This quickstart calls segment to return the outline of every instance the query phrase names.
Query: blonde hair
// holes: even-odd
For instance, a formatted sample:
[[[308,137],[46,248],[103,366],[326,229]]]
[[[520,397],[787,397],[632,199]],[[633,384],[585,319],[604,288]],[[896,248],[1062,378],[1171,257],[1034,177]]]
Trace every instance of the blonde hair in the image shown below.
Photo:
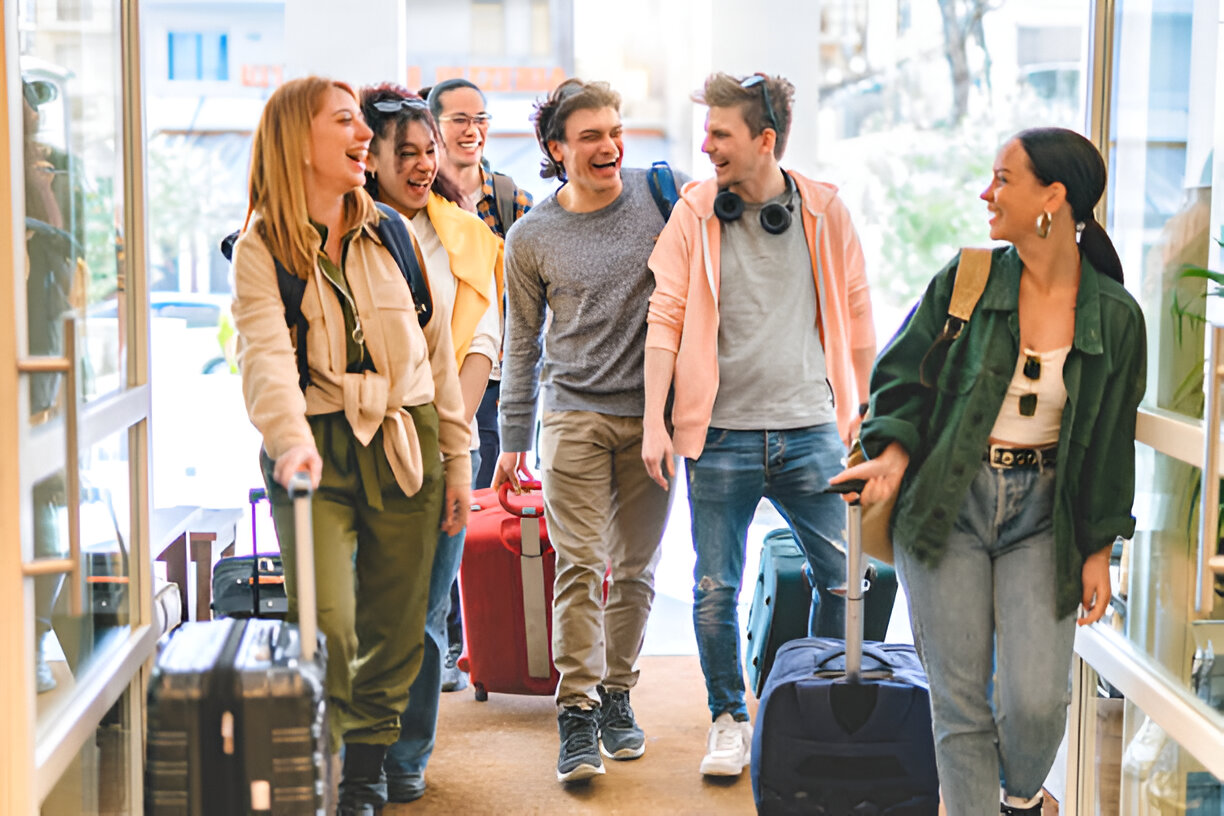
[[[794,85],[782,76],[752,75],[741,80],[722,72],[717,72],[708,76],[702,88],[691,95],[692,101],[711,107],[738,108],[746,123],[753,138],[759,135],[766,127],[775,127],[770,122],[770,114],[776,123],[774,157],[781,160],[787,144],[791,125],[794,94]],[[742,83],[753,76],[762,76],[772,109],[767,113],[764,94],[756,88],[744,88]]]
[[[338,87],[358,101],[353,89],[343,82],[315,76],[290,80],[280,86],[267,100],[253,139],[249,181],[249,203],[247,221],[254,212],[262,216],[256,227],[272,253],[293,275],[306,279],[315,267],[320,238],[308,216],[305,177],[312,120],[319,111],[329,90]],[[355,225],[378,219],[379,215],[371,197],[359,186],[344,196],[343,221],[346,232]]]

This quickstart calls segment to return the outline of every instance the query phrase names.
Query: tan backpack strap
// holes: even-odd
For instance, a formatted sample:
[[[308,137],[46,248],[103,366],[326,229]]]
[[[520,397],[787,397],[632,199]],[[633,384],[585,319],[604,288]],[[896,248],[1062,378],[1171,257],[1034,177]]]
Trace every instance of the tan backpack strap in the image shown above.
[[[961,252],[952,294],[948,310],[948,316],[957,318],[963,322],[968,322],[985,287],[989,276],[992,254],[991,249],[963,248]]]

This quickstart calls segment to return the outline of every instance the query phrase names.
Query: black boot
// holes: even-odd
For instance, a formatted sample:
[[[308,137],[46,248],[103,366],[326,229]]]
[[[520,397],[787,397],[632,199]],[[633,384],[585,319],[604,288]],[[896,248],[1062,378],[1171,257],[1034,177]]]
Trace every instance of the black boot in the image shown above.
[[[344,747],[343,769],[339,787],[339,805],[336,816],[377,816],[386,802],[386,784],[382,768],[387,746],[362,743],[346,743]]]

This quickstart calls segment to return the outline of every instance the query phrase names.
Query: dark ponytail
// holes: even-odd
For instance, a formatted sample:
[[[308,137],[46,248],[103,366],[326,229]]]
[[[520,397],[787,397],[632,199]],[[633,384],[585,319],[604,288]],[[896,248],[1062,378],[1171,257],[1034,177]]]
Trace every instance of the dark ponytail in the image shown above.
[[[1106,164],[1100,153],[1090,141],[1074,131],[1061,128],[1035,128],[1023,131],[1015,137],[1026,152],[1033,173],[1042,184],[1047,185],[1058,182],[1064,185],[1074,221],[1082,226],[1079,243],[1081,253],[1100,272],[1121,283],[1124,279],[1121,263],[1111,240],[1101,225],[1094,220],[1093,209],[1104,193],[1107,177]]]
[[[1121,261],[1110,238],[1102,226],[1091,215],[1083,223],[1083,228],[1080,233],[1079,244],[1081,254],[1087,258],[1094,268],[1118,282],[1123,284],[1123,273]]]

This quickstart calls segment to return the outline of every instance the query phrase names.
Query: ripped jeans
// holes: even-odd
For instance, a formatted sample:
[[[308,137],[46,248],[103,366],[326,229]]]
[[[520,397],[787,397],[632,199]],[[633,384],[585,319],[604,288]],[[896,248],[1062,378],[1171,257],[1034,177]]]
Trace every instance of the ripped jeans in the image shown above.
[[[845,504],[838,495],[822,493],[830,478],[841,471],[845,449],[834,422],[810,427],[778,431],[744,431],[709,428],[703,453],[697,460],[686,459],[692,534],[696,553],[693,619],[712,718],[729,711],[738,718],[747,718],[737,602],[742,583],[747,532],[760,498],[768,498],[785,518],[803,549],[818,586],[836,586],[845,582],[845,557],[841,545],[847,516]],[[819,631],[844,631],[845,600],[822,603],[814,616]]]

